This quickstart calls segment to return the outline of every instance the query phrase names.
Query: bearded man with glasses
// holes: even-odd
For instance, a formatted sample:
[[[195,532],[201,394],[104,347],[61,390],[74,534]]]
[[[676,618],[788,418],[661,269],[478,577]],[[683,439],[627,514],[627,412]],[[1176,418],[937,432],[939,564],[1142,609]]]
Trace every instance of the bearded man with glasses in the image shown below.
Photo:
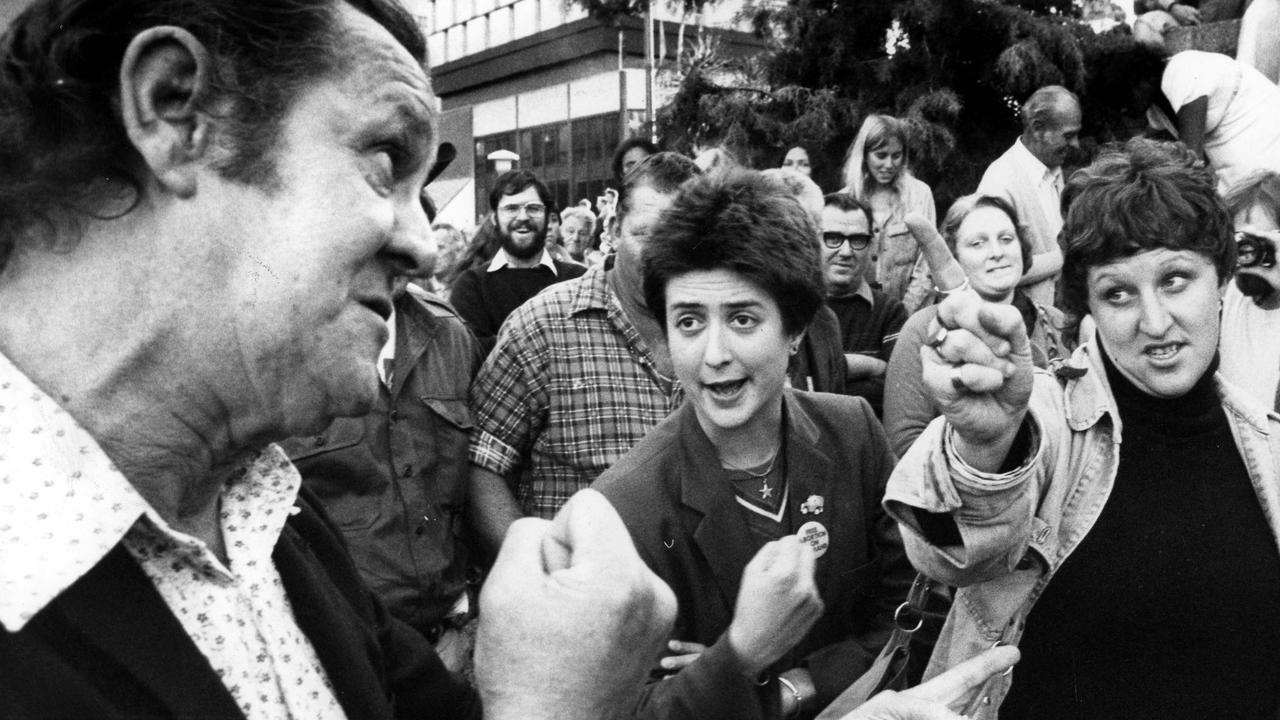
[[[865,278],[868,265],[871,261],[871,215],[869,209],[850,194],[835,193],[826,195],[822,218],[823,241],[822,256],[827,289],[827,304],[838,316],[847,369],[846,394],[865,397],[879,416],[882,412],[885,374],[894,345],[908,314],[901,302],[869,286]]]

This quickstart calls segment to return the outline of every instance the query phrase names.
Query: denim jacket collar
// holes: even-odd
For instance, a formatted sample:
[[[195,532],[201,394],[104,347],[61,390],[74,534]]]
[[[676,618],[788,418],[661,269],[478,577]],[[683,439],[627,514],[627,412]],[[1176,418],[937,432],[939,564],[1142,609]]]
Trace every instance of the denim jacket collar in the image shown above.
[[[1067,380],[1064,391],[1067,423],[1072,430],[1083,431],[1097,424],[1106,413],[1111,415],[1116,441],[1120,438],[1120,423],[1118,411],[1108,382],[1095,331],[1091,330],[1088,335],[1075,350],[1069,360],[1060,366],[1085,370],[1082,375]]]

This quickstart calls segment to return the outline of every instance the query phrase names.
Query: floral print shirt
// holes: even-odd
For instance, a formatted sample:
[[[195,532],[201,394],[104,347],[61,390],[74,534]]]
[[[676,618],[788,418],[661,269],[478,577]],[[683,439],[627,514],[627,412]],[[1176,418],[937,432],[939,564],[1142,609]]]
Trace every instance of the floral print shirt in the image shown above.
[[[84,428],[0,354],[0,625],[14,633],[94,566],[119,542],[131,553],[249,720],[276,718],[341,718],[345,716],[309,639],[299,630],[271,554],[296,499],[300,477],[281,450],[273,444],[250,458],[230,477],[220,497],[220,519],[228,560],[225,566],[202,541],[171,528],[134,488]]]

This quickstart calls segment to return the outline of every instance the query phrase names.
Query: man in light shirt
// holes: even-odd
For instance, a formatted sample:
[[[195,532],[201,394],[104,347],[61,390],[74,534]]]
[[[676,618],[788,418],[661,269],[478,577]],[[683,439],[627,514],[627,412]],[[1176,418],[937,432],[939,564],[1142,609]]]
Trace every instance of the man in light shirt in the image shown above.
[[[1035,304],[1054,306],[1057,279],[1062,267],[1062,254],[1057,241],[1063,223],[1060,206],[1063,178],[1062,165],[1071,150],[1079,147],[1078,140],[1081,124],[1081,106],[1075,95],[1061,86],[1046,86],[1035,91],[1021,108],[1023,132],[1010,148],[988,167],[977,189],[978,193],[1002,198],[1013,206],[1023,224],[1022,231],[1028,234],[1034,254],[1031,268],[1025,273],[1020,284]]]

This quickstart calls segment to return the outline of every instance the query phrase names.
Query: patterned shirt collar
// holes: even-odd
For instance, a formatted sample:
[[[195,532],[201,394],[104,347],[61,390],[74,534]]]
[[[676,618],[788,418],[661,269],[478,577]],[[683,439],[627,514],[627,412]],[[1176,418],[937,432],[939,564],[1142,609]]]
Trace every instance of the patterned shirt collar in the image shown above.
[[[99,562],[120,541],[139,517],[151,508],[123,476],[89,434],[61,407],[0,353],[0,623],[11,632],[19,631],[35,614]]]
[[[173,534],[167,524],[130,483],[83,427],[0,353],[0,624],[13,633],[21,629],[31,618],[96,565],[144,516],[149,526],[165,534]],[[266,451],[248,459],[228,487],[241,483],[260,484],[265,470],[289,464],[279,448],[271,445]],[[276,507],[267,511],[279,518],[269,542],[274,545],[301,481],[293,470],[291,488],[268,494]]]
[[[494,272],[505,267],[514,267],[510,257],[504,248],[499,249],[487,267],[486,272]],[[550,269],[553,274],[558,276],[558,272],[553,259],[547,249],[544,247],[538,261],[538,265],[544,266]]]
[[[612,294],[608,286],[607,273],[611,271],[608,266],[596,265],[589,269],[577,282],[576,289],[570,300],[569,310],[570,314],[577,314],[585,311],[596,310],[608,310],[610,303],[610,298]]]

